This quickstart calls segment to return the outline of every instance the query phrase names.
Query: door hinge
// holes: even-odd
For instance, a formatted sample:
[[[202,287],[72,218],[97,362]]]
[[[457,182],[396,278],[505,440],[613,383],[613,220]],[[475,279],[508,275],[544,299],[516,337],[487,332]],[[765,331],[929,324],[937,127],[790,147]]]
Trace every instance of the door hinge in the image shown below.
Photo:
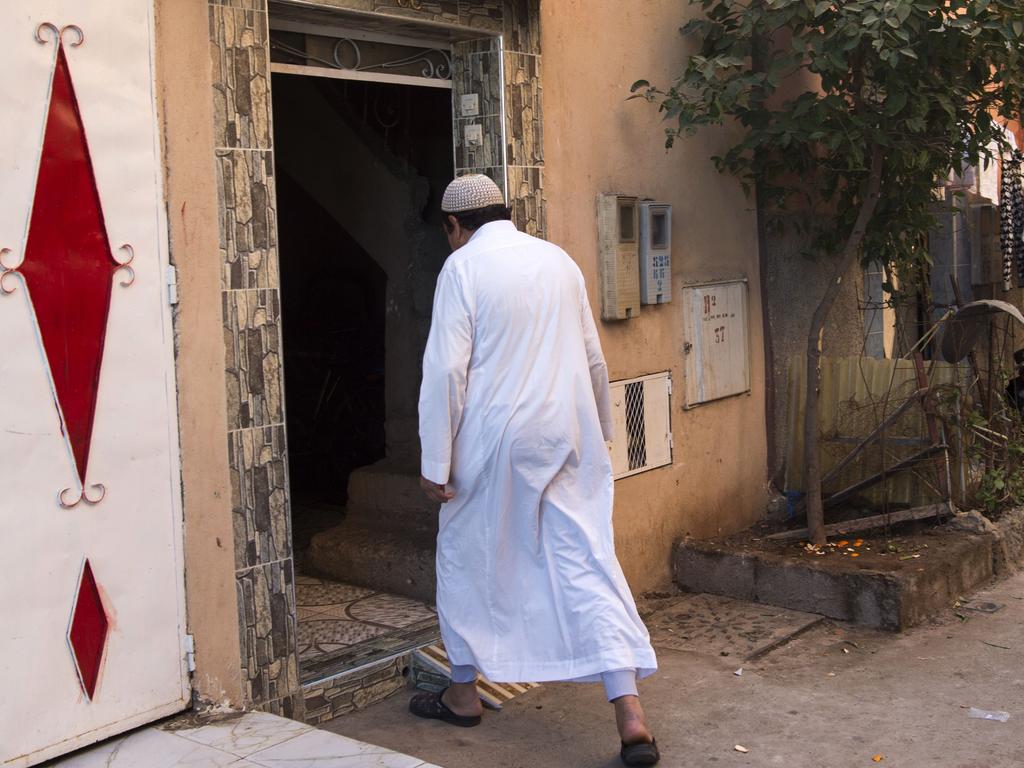
[[[187,634],[184,638],[185,655],[188,671],[190,674],[195,672],[196,668],[195,655],[195,647],[194,636],[191,634]]]
[[[671,375],[669,375],[666,380],[667,382],[667,392],[670,397],[673,393],[673,381]]]
[[[166,283],[167,287],[168,303],[173,306],[178,304],[177,272],[175,267],[168,265],[166,272]]]

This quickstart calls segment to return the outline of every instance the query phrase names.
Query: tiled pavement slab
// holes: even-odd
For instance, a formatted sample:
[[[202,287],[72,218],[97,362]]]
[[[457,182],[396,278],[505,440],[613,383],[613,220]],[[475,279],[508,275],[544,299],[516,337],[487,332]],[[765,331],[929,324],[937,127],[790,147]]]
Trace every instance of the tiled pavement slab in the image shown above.
[[[199,726],[188,716],[120,736],[49,764],[55,768],[171,768],[175,766],[194,768],[366,768],[439,768],[418,758],[310,727],[300,723],[264,713],[236,713]]]
[[[822,621],[822,616],[765,605],[745,602],[722,596],[706,594],[688,594],[673,598],[645,619],[655,647],[735,657],[741,660],[752,660],[762,656]]]
[[[193,742],[156,728],[147,728],[122,737],[117,737],[91,748],[56,761],[52,765],[61,768],[96,768],[110,766],[114,768],[145,766],[149,768],[172,768],[176,766],[188,766],[192,768],[221,768],[228,766],[235,768],[251,768],[253,764],[240,759],[236,755]]]
[[[308,726],[296,721],[283,719],[266,713],[249,713],[238,717],[229,717],[223,720],[195,727],[180,727],[174,720],[165,726],[165,731],[185,739],[241,757],[248,756],[295,737],[309,730]]]

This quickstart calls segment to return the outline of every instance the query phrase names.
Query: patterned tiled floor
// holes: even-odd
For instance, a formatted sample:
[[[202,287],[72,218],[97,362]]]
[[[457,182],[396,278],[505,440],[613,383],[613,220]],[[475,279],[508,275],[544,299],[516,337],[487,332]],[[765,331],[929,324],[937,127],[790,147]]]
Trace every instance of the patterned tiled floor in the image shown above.
[[[431,607],[415,600],[307,576],[298,576],[296,582],[299,656],[301,665],[309,665],[368,641],[402,631],[419,624],[436,620],[436,611]]]

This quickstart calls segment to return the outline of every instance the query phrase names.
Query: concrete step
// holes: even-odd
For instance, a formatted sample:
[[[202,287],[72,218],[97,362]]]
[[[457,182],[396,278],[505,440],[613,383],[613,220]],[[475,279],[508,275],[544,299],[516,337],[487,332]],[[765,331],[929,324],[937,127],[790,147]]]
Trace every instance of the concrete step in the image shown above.
[[[319,575],[346,583],[405,596],[431,603],[435,601],[436,580],[435,573],[436,536],[408,529],[390,530],[385,527],[370,527],[351,519],[337,526],[314,536],[306,560],[307,566]]]
[[[419,485],[419,474],[405,467],[397,467],[386,461],[355,470],[349,478],[348,491],[347,520],[363,527],[393,531],[412,530],[415,534],[436,536],[439,505],[428,500]]]
[[[327,678],[304,684],[302,688],[305,707],[305,722],[310,725],[318,726],[335,718],[364,709],[376,703],[406,690],[411,662],[411,652],[405,652],[393,658],[374,663]]]
[[[356,505],[385,511],[390,510],[402,510],[427,514],[436,514],[439,505],[428,500],[419,485],[419,476],[414,468],[398,467],[385,460],[380,462],[354,470],[350,476],[348,486],[349,501]]]

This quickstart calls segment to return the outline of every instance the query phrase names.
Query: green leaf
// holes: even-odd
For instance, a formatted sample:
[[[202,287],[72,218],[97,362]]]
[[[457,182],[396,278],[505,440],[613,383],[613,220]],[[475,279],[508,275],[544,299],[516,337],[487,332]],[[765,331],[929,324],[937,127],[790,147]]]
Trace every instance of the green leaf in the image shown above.
[[[884,113],[888,116],[894,116],[902,110],[906,104],[908,99],[907,94],[901,91],[897,91],[889,94],[884,103]]]
[[[764,0],[696,0],[698,18],[686,24],[691,36],[676,76],[662,89],[642,79],[632,86],[633,96],[653,102],[672,128],[664,133],[665,144],[682,144],[699,129],[713,125],[714,144],[723,146],[714,166],[757,191],[768,222],[777,230],[803,228],[808,251],[830,259],[842,249],[856,220],[874,147],[885,148],[885,176],[878,207],[865,230],[862,252],[882,255],[900,277],[903,300],[916,295],[915,277],[932,258],[924,244],[940,207],[933,198],[933,184],[964,156],[975,156],[997,133],[993,121],[1019,114],[1024,100],[1024,15],[1020,0]],[[1008,472],[1001,478],[1007,490],[997,491],[990,480],[985,488],[993,498],[1024,491],[1024,473],[1011,479]],[[751,57],[762,43],[775,37],[790,41],[766,55],[760,72],[752,68]],[[773,99],[783,85],[812,81],[807,91]]]

